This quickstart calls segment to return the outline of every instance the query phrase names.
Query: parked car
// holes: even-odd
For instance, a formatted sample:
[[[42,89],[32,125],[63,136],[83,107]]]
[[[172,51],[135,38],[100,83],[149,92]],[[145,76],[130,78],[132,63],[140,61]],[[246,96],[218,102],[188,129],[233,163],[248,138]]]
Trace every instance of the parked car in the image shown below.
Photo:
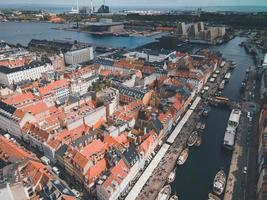
[[[76,191],[78,190],[72,189],[71,190],[72,192],[75,196],[77,199],[80,195],[80,192]]]
[[[55,174],[59,175],[60,174],[60,170],[58,168],[54,166],[52,169]]]

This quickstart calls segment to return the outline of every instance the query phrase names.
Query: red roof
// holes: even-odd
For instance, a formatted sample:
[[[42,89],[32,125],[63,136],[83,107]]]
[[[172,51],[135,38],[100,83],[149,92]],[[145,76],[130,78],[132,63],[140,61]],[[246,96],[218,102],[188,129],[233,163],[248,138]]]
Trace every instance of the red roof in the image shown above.
[[[27,158],[37,158],[34,154],[26,150],[22,147],[8,139],[3,136],[0,135],[0,158],[2,158],[4,160],[10,160],[10,159],[14,161],[18,160],[21,161]]]
[[[60,89],[58,88],[64,87],[68,85],[68,81],[65,79],[61,79],[63,80],[59,80],[51,83],[45,86],[46,87],[39,88],[39,91],[41,95],[45,95],[53,92],[53,90]]]
[[[41,113],[42,113],[48,110],[48,109],[47,105],[43,102],[39,102],[35,104],[33,104],[23,108],[23,110],[30,113],[34,115]]]
[[[94,166],[90,167],[88,171],[87,170],[87,175],[89,182],[91,182],[98,178],[107,168],[107,164],[105,159],[101,159],[101,160],[97,162]]]
[[[102,142],[99,140],[95,140],[93,141],[82,149],[80,153],[88,158],[95,154],[97,154],[105,151],[107,146]]]
[[[129,169],[123,160],[122,159],[111,169],[111,173],[110,175],[107,179],[103,184],[103,188],[104,187],[107,189],[109,187],[115,190],[116,190],[115,185],[114,187],[113,181],[118,182],[116,183],[120,184],[128,174],[129,173]]]
[[[16,105],[25,103],[29,101],[31,101],[35,99],[34,95],[31,93],[26,93],[22,94],[14,95],[4,100],[4,102],[10,105]]]

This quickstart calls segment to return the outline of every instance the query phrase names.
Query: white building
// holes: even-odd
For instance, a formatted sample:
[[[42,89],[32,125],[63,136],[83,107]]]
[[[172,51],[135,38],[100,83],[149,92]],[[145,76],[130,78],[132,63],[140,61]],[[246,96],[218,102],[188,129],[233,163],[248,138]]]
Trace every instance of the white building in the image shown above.
[[[89,47],[87,48],[76,50],[70,51],[64,54],[65,59],[65,63],[68,65],[73,65],[80,64],[86,62],[87,62],[94,59],[94,51],[93,47]]]
[[[14,107],[9,105],[4,102],[0,101],[0,129],[6,131],[15,137],[21,137],[21,128],[28,122],[34,121],[35,119],[31,114],[22,112],[21,110],[17,109]]]
[[[92,77],[84,78],[80,78],[73,80],[71,80],[70,87],[71,93],[74,94],[79,94],[81,96],[87,93],[88,92],[88,88],[95,82],[100,78],[97,76],[90,76]]]
[[[161,50],[142,49],[144,50],[139,51],[135,51],[124,54],[124,56],[128,57],[129,58],[135,58],[144,59],[149,62],[161,62],[168,59],[169,60],[173,59],[172,58],[172,57],[176,57],[176,51],[172,51],[160,49]]]
[[[111,116],[112,114],[118,110],[119,106],[119,91],[117,89],[113,88],[108,88],[101,91],[96,94],[97,101],[104,103],[105,107],[106,105],[106,110],[107,116]]]
[[[2,66],[0,69],[0,83],[5,85],[12,86],[10,85],[15,84],[28,80],[34,80],[39,79],[42,75],[42,73],[52,70],[53,70],[52,64],[40,62],[39,61],[35,61],[31,63],[31,64],[20,67],[14,68],[10,68]]]

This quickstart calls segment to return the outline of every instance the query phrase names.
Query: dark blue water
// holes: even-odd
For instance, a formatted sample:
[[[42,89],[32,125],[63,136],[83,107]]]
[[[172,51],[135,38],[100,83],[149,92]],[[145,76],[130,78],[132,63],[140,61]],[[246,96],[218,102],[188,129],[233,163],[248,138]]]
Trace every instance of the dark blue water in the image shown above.
[[[221,149],[225,131],[230,113],[230,111],[217,108],[212,108],[206,123],[206,129],[202,135],[202,145],[197,148],[191,148],[189,157],[184,166],[177,167],[177,175],[176,179],[172,184],[172,190],[178,194],[181,200],[207,200],[208,193],[212,191],[213,179],[218,170],[223,167],[227,173],[228,172],[231,160],[231,154],[227,154]],[[224,45],[210,48],[221,52],[225,58],[230,59],[236,62],[238,66],[232,73],[231,79],[223,92],[223,94],[233,100],[239,100],[239,88],[244,77],[246,69],[253,64],[253,60],[244,50],[237,45],[246,38],[240,38],[238,37]]]
[[[89,42],[108,45],[116,47],[121,47],[134,48],[141,45],[154,41],[160,35],[148,37],[124,37],[102,36],[96,36],[86,33],[59,30],[51,29],[59,26],[63,26],[65,25],[47,23],[31,22],[0,22],[0,40],[3,40],[9,43],[27,45],[31,39],[45,39],[49,40],[58,39],[66,39],[76,40],[82,42]]]

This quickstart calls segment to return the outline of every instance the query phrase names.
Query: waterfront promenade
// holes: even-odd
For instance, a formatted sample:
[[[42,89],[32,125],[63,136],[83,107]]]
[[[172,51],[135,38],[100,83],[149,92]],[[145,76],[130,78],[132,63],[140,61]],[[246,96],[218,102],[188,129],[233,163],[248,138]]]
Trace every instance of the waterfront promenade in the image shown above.
[[[187,111],[183,117],[176,126],[174,130],[168,138],[166,142],[170,144],[164,144],[151,162],[140,177],[126,197],[125,200],[135,200],[133,199],[141,200],[145,199],[149,200],[153,200],[157,197],[158,193],[165,184],[170,173],[176,166],[177,159],[182,151],[186,145],[189,135],[194,131],[196,123],[202,120],[202,110],[206,105],[206,101],[197,96],[192,105]],[[213,95],[217,89],[224,76],[229,68],[230,64],[228,61],[227,63],[223,68],[219,69],[220,73],[215,83],[207,83],[210,87],[209,91],[207,92],[208,96]],[[206,94],[203,98],[206,99]]]
[[[175,144],[171,146],[165,143],[162,146],[151,162],[140,177],[129,193],[125,199],[127,200],[140,199],[155,199],[158,192],[163,186],[170,172],[172,171],[176,164],[176,161],[184,146],[191,132],[187,129],[191,127],[185,126],[185,125],[189,120],[194,120],[194,118],[192,119],[191,116],[194,112],[190,109],[189,109],[177,125],[167,140],[167,141],[172,143],[176,139],[178,140]],[[193,103],[191,108],[196,108],[202,98],[197,97]],[[180,134],[182,132],[182,137],[177,138]]]

